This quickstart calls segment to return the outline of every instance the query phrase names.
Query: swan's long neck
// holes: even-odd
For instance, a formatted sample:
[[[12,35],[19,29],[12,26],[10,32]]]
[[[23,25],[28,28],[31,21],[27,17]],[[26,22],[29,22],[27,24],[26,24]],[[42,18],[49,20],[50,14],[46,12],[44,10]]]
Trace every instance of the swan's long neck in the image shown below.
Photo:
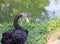
[[[22,27],[18,25],[18,20],[22,15],[19,16],[19,15],[15,17],[14,21],[14,25],[15,29],[21,29]]]

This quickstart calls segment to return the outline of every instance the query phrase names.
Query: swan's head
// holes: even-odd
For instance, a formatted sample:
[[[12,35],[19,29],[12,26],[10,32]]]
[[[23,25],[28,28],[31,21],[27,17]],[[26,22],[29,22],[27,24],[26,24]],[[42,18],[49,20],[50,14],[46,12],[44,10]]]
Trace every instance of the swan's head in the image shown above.
[[[27,22],[29,22],[29,19],[27,14],[23,12],[18,15],[20,15],[24,17]]]

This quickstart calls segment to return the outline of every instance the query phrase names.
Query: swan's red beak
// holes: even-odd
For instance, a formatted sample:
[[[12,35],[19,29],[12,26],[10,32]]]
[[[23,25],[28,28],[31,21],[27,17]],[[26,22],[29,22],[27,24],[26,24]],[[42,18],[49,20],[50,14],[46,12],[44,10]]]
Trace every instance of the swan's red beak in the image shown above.
[[[27,15],[25,18],[28,23],[29,23],[29,19]]]
[[[27,15],[27,14],[22,12],[22,13],[19,14],[22,15],[29,24],[29,19]]]

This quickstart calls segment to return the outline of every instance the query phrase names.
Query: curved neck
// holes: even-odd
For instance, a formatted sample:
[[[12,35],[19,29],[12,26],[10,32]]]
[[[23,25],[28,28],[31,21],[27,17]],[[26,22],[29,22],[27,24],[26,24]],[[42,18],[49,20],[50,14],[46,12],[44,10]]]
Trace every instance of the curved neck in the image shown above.
[[[19,15],[15,17],[14,21],[14,25],[15,29],[18,29],[22,28],[22,27],[18,25],[18,20],[22,15],[19,16]]]

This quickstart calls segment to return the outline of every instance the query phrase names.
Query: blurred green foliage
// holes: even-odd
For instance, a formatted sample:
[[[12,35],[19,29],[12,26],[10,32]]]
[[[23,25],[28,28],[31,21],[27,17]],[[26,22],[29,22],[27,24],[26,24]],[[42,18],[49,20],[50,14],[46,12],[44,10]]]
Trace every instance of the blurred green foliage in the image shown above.
[[[48,5],[49,1],[48,0],[44,1],[46,0],[0,0],[0,22],[5,22],[5,21],[9,22],[9,21],[13,20],[14,16],[20,12],[25,12],[29,14],[30,17],[31,15],[32,19],[34,19],[38,17],[41,18],[42,16],[42,12],[44,12],[45,13],[43,18],[41,19],[46,19],[47,21],[46,17],[47,18],[46,14],[47,15],[46,9],[45,11],[44,7]],[[33,18],[33,17],[34,17],[35,18]]]
[[[59,26],[60,22],[60,20],[58,19],[56,20],[52,20],[44,24],[37,23],[31,22],[33,23],[29,23],[25,22],[26,23],[22,22],[19,22],[20,25],[28,29],[29,31],[28,39],[27,40],[26,44],[45,44],[48,39],[47,38],[50,32],[53,32],[57,30],[57,28],[60,28],[60,24]],[[0,36],[1,34],[1,33],[10,29],[14,29],[13,24],[12,22],[8,23],[3,23],[0,27]],[[1,39],[1,35],[0,37]]]
[[[32,20],[38,18],[39,18],[45,21],[46,20],[48,20],[48,15],[45,9],[43,8],[48,5],[49,1],[47,0],[0,0],[0,22],[1,22],[4,24],[1,25],[0,23],[0,40],[2,36],[1,35],[3,34],[1,33],[10,29],[14,29],[14,27],[12,21],[16,14],[18,14],[20,12],[25,12],[29,14],[29,16],[30,20],[34,21]],[[55,19],[57,20],[51,20],[44,24],[36,23],[37,22],[32,22],[30,21],[30,23],[25,22],[21,21],[21,23],[19,20],[19,24],[24,27],[28,29],[29,30],[29,34],[26,44],[45,44],[48,39],[47,38],[48,34],[51,32],[57,31],[56,30],[56,28],[60,28],[60,19]],[[44,13],[44,15],[41,14]],[[5,23],[7,22],[8,22],[10,23]],[[22,19],[21,18],[21,20],[22,20]],[[3,22],[4,22],[4,23],[3,23]]]

